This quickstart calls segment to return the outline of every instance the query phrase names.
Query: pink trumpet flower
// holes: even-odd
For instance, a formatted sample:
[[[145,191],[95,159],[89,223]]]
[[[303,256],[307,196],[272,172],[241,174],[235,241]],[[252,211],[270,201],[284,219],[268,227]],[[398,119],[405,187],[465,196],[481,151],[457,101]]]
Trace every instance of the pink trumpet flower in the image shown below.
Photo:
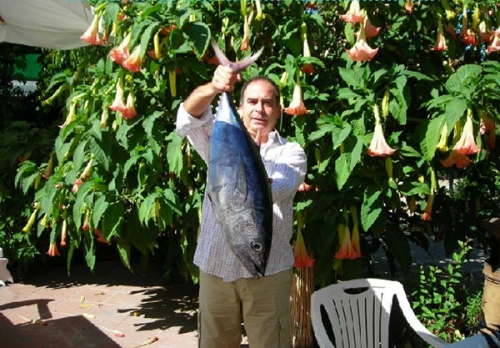
[[[460,35],[460,40],[466,44],[468,45],[477,46],[476,37],[476,35],[474,31],[470,29],[467,29],[464,33]]]
[[[54,242],[50,244],[49,249],[47,252],[48,255],[52,257],[55,256],[60,256],[60,254],[57,247],[56,242]]]
[[[123,83],[121,78],[120,78],[116,85],[116,91],[115,98],[113,102],[109,107],[111,110],[118,111],[122,112],[127,109],[124,99]]]
[[[375,27],[370,21],[368,17],[367,17],[365,29],[365,34],[367,39],[370,38],[377,37],[381,29],[381,27]]]
[[[340,17],[343,21],[351,23],[363,23],[364,19],[365,19],[365,15],[362,10],[361,11],[360,5],[358,0],[354,0],[352,1],[351,2],[350,7],[347,13],[342,15],[340,15]]]
[[[392,155],[396,150],[391,148],[386,142],[379,114],[378,105],[374,105],[374,113],[376,122],[375,125],[374,134],[367,152],[370,156],[375,157],[383,157]]]
[[[298,192],[308,192],[312,190],[313,186],[306,183],[307,182],[302,182],[297,189]]]
[[[375,27],[370,21],[368,17],[367,17],[366,21],[365,30],[365,35],[366,39],[372,38],[378,36],[379,32],[380,34],[381,27]],[[361,30],[355,34],[357,36],[359,35]]]
[[[61,247],[66,247],[67,245],[67,221],[65,218],[62,223],[62,227],[61,238],[60,243]]]
[[[313,267],[315,260],[309,256],[306,248],[301,230],[299,229],[297,233],[297,239],[294,245],[294,267],[298,268],[303,267]]]
[[[366,18],[365,22],[361,25],[360,30],[357,36],[357,40],[355,44],[351,49],[347,50],[348,55],[352,60],[357,61],[368,61],[372,59],[378,52],[378,48],[374,49],[371,48],[366,41]]]
[[[494,121],[490,118],[484,115],[481,117],[480,130],[480,134],[483,135],[487,132],[488,134],[488,149],[492,150],[495,146],[496,130],[496,125]]]
[[[411,15],[413,13],[414,9],[414,4],[413,0],[410,0],[406,1],[404,6],[405,10],[406,13]]]
[[[451,167],[454,165],[459,169],[461,169],[466,167],[473,162],[472,161],[467,155],[465,155],[460,153],[454,150],[452,150],[449,156],[444,160],[440,160],[441,164],[445,167]]]
[[[62,128],[66,126],[75,120],[76,116],[76,102],[71,101],[70,106],[68,114],[63,124],[59,125],[59,128]]]
[[[314,72],[314,68],[312,64],[310,63],[306,63],[308,64],[304,64],[301,68],[301,71],[307,74],[313,74]],[[306,38],[303,42],[303,56],[306,57],[311,57],[311,54],[309,46],[307,39]]]
[[[360,241],[360,234],[357,225],[354,225],[351,240],[352,247],[357,257],[361,257],[362,256],[361,252]]]
[[[479,25],[479,31],[480,37],[482,42],[486,43],[490,43],[492,40],[494,35],[494,31],[489,31],[485,22],[486,21],[482,21]]]
[[[470,155],[479,152],[479,149],[476,144],[474,138],[473,130],[472,111],[469,109],[466,122],[460,138],[456,143],[453,148],[456,152],[466,155]]]
[[[434,198],[434,194],[430,194],[428,199],[426,207],[422,216],[422,220],[425,221],[429,221],[431,218],[432,211]]]
[[[121,44],[117,47],[112,49],[110,52],[110,56],[112,60],[121,65],[129,56],[129,47],[131,40],[131,33],[129,33],[123,40]]]
[[[134,118],[137,114],[137,112],[135,108],[135,97],[132,91],[128,94],[127,100],[126,109],[122,111],[122,117],[126,119],[130,119]]]
[[[444,34],[443,28],[441,23],[439,23],[438,26],[436,41],[434,46],[432,49],[432,50],[439,51],[443,51],[447,50],[447,46],[446,41]]]
[[[89,27],[80,37],[81,40],[90,44],[95,45],[100,45],[102,42],[99,37],[99,32],[98,32],[100,17],[101,19],[101,15],[95,15]]]
[[[383,157],[392,155],[396,150],[391,148],[386,142],[382,126],[380,122],[376,122],[375,127],[374,134],[372,140],[368,149],[368,154],[373,157]]]
[[[284,109],[285,113],[298,116],[299,115],[303,115],[308,113],[308,111],[304,104],[303,100],[301,87],[299,78],[298,78],[296,83],[294,89],[292,100],[289,106],[290,107],[288,107]]]
[[[122,62],[122,66],[128,70],[132,72],[139,72],[141,69],[141,61],[140,50],[140,46],[137,46],[129,57]]]
[[[303,57],[307,58],[312,56],[311,55],[309,44],[307,38],[307,26],[305,22],[304,21],[301,25],[301,36],[303,44]],[[307,74],[311,74],[314,73],[314,68],[312,64],[310,63],[306,63],[301,67],[301,71]]]
[[[487,54],[500,51],[500,29],[499,29],[494,32],[493,39],[491,43],[487,48],[486,50]]]
[[[74,183],[71,191],[74,193],[77,193],[79,189],[79,187],[83,184],[83,180],[81,178],[77,178],[79,179],[76,179]]]
[[[334,257],[337,259],[355,259],[361,257],[360,253],[356,251],[352,244],[349,227],[344,225],[339,225],[339,239],[341,240],[341,244],[339,250],[335,253]]]

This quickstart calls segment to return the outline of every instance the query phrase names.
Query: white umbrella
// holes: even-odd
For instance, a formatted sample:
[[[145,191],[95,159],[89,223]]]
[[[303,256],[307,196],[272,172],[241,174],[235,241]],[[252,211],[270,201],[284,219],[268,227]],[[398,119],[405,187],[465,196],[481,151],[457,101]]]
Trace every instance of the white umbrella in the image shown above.
[[[70,49],[88,45],[79,38],[86,30],[92,21],[93,17],[90,6],[85,0],[0,0],[0,41],[31,46],[56,49]]]

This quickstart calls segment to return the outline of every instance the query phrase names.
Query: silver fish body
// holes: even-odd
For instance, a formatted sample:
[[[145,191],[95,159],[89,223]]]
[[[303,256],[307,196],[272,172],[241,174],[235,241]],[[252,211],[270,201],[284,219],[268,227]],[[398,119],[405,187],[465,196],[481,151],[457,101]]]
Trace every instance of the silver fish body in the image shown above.
[[[220,99],[212,133],[210,137],[210,143],[207,184],[207,193],[211,201],[215,217],[223,231],[230,248],[254,277],[264,276],[272,239],[272,221],[273,217],[272,198],[268,176],[261,158],[258,146],[250,136],[234,107],[229,93],[222,93]]]

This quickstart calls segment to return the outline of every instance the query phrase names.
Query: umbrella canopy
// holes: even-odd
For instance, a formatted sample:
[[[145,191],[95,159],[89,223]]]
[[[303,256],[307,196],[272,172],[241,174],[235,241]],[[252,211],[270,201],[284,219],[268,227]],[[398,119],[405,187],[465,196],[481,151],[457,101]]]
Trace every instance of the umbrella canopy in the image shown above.
[[[79,38],[84,33],[91,23],[93,16],[90,6],[85,0],[0,0],[0,42],[6,42],[31,46],[55,49],[70,49],[88,45]]]

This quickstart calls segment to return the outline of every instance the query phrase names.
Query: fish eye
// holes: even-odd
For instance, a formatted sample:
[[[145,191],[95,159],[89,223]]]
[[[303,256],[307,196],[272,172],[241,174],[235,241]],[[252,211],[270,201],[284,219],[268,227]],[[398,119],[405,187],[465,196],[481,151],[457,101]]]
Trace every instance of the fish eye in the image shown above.
[[[251,245],[252,249],[254,249],[256,251],[261,251],[262,249],[262,244],[260,243],[256,243],[252,242]]]

